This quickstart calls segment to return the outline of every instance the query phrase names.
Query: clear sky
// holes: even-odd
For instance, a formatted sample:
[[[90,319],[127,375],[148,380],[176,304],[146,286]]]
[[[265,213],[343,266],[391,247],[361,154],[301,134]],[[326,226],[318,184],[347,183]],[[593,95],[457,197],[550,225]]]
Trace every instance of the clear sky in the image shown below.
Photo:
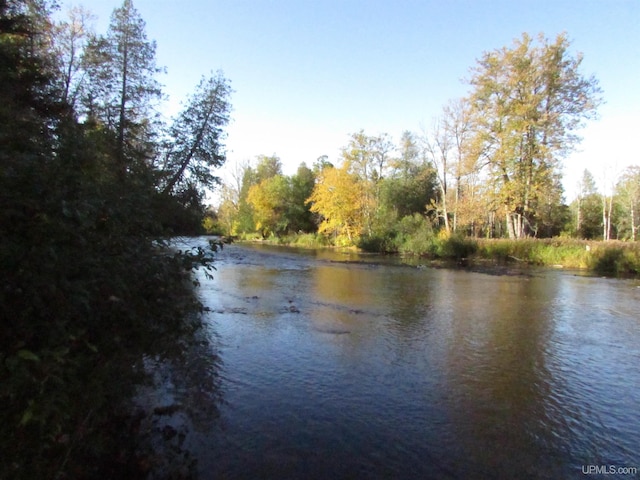
[[[549,40],[566,31],[575,52],[583,52],[582,74],[598,78],[606,103],[599,109],[600,117],[580,132],[584,141],[565,163],[565,191],[570,201],[583,168],[589,168],[598,180],[606,168],[620,170],[628,164],[640,164],[640,154],[635,141],[640,134],[640,0],[198,0],[132,0],[147,25],[147,37],[157,42],[157,63],[168,70],[160,79],[171,99],[166,112],[175,113],[202,75],[221,69],[232,84],[233,121],[228,128],[228,163],[254,158],[260,154],[280,156],[286,174],[294,173],[301,161],[311,165],[321,154],[336,162],[351,133],[364,129],[367,134],[388,133],[397,141],[404,130],[419,132],[423,126],[429,126],[448,100],[466,95],[470,91],[464,80],[483,52],[511,45],[524,31],[534,36],[542,32]],[[112,10],[122,4],[121,0],[63,0],[63,6],[82,4],[97,15],[96,31],[105,33]]]

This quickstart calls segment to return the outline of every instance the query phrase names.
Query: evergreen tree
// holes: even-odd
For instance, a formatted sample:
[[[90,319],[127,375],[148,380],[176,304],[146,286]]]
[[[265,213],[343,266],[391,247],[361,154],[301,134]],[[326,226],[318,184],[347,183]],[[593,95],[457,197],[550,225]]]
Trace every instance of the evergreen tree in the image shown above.
[[[571,205],[575,224],[575,233],[579,238],[590,239],[601,237],[602,233],[602,198],[598,191],[594,178],[589,170],[585,169],[583,175],[578,184],[578,190],[577,197]]]
[[[132,0],[124,0],[122,6],[114,10],[107,35],[92,38],[87,45],[84,57],[84,64],[88,75],[88,79],[83,98],[85,113],[89,121],[105,125],[112,131],[115,138],[115,156],[121,178],[131,168],[134,161],[149,160],[156,154],[152,140],[153,136],[155,102],[161,98],[161,89],[156,77],[161,70],[156,66],[155,56],[156,44],[152,41],[147,40],[144,21],[134,7]]]
[[[138,478],[142,475],[128,458],[118,461],[116,455],[133,456],[131,433],[118,419],[127,415],[125,404],[130,399],[144,359],[154,358],[170,344],[187,340],[197,326],[198,303],[184,279],[184,270],[207,258],[204,252],[171,254],[164,246],[157,189],[149,169],[115,169],[117,132],[91,122],[81,124],[61,91],[62,77],[53,53],[47,3],[39,0],[0,1],[0,212],[0,318],[3,322],[0,331],[0,436],[0,478]]]
[[[169,194],[181,184],[198,189],[213,187],[217,180],[212,173],[212,169],[220,167],[225,160],[223,127],[228,124],[230,107],[229,99],[230,89],[227,81],[219,71],[215,76],[202,79],[184,110],[178,117],[170,129],[163,173],[167,180],[162,192]]]

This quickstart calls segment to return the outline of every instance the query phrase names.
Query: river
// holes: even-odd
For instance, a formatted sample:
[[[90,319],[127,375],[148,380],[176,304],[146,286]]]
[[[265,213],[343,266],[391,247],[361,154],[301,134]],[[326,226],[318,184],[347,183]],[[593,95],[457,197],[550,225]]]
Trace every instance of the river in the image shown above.
[[[213,280],[201,277],[200,294],[209,311],[206,318],[215,338],[221,399],[216,420],[195,426],[188,442],[201,478],[248,479],[368,479],[581,478],[591,472],[590,478],[639,478],[632,468],[640,468],[640,280],[601,278],[547,268],[486,272],[404,265],[399,259],[324,251],[305,251],[257,245],[228,245],[219,253]]]

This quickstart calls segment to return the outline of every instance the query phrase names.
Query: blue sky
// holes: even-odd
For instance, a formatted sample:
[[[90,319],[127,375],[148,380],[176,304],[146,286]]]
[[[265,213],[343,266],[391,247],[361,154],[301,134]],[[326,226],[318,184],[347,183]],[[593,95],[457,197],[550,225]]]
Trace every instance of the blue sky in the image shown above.
[[[301,161],[310,165],[322,154],[336,161],[350,133],[363,129],[369,134],[388,133],[397,141],[404,130],[419,132],[422,127],[429,126],[448,100],[466,95],[469,89],[464,80],[483,52],[508,46],[525,31],[534,36],[541,32],[550,39],[566,31],[574,51],[584,53],[582,73],[598,77],[606,103],[599,109],[601,119],[590,123],[580,132],[584,139],[578,150],[565,161],[565,189],[570,200],[582,169],[589,168],[598,179],[630,164],[640,164],[640,154],[634,145],[640,118],[640,0],[414,0],[217,0],[134,0],[134,5],[146,22],[148,37],[157,42],[157,63],[168,68],[161,80],[170,99],[166,109],[169,115],[177,112],[202,75],[221,69],[233,85],[233,120],[228,129],[228,163],[254,158],[257,154],[277,154],[282,159],[285,173],[293,173]],[[122,4],[120,0],[64,0],[63,6],[82,4],[97,15],[96,31],[105,32],[112,10]]]

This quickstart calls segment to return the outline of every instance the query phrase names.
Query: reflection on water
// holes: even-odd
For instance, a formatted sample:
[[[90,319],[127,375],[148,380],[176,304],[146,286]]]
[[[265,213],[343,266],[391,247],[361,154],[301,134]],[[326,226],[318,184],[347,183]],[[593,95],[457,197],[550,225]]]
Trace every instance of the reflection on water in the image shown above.
[[[582,476],[582,465],[639,466],[640,422],[636,411],[640,403],[640,323],[638,312],[640,289],[637,281],[576,277],[564,272],[536,270],[517,276],[498,276],[457,270],[409,268],[386,259],[322,252],[299,253],[292,250],[232,245],[221,253],[213,281],[203,280],[201,290],[205,304],[212,309],[209,319],[221,342],[223,404],[217,426],[193,436],[201,478],[569,478]]]

